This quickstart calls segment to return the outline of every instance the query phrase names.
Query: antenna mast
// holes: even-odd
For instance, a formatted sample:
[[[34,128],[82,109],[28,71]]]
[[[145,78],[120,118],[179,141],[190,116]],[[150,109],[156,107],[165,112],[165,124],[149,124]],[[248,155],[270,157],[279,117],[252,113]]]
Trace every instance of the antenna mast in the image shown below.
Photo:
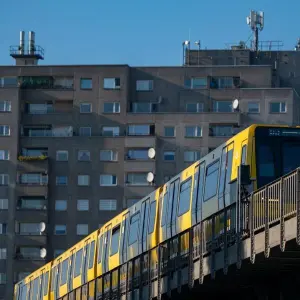
[[[258,51],[258,30],[262,31],[264,27],[264,12],[260,11],[255,11],[251,10],[250,14],[251,15],[247,17],[247,23],[250,27],[253,32],[253,36],[252,47],[253,51]]]

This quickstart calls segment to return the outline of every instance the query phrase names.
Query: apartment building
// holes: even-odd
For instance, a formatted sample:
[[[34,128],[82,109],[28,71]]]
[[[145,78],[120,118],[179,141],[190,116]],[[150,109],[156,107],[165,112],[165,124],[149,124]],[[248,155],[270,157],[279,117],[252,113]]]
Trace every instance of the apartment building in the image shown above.
[[[253,64],[250,60],[243,64],[203,64],[168,67],[133,67],[126,65],[106,65],[38,66],[37,61],[43,57],[42,49],[34,45],[34,50],[11,47],[11,54],[16,60],[16,66],[0,66],[0,299],[10,299],[14,283],[62,252],[125,208],[143,197],[196,160],[218,146],[235,133],[253,123],[299,124],[299,99],[293,86],[282,81],[272,64]],[[233,110],[232,103],[234,99],[239,99],[239,110]],[[154,180],[148,183],[147,176],[149,172],[154,173]],[[149,157],[149,148],[155,149]],[[216,52],[215,57],[219,56],[220,52]]]

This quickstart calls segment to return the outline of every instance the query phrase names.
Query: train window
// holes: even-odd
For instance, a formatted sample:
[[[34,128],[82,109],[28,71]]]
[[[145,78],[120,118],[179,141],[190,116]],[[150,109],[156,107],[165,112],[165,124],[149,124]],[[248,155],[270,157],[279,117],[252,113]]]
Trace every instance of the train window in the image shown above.
[[[218,179],[219,167],[219,158],[218,160],[214,162],[209,166],[206,169],[206,175],[205,188],[204,201],[206,201],[215,196],[217,192]]]
[[[22,300],[26,300],[27,296],[27,285],[23,285],[20,290],[20,295],[19,299]]]
[[[166,221],[167,206],[168,200],[168,192],[166,191],[165,195],[164,193],[163,202],[162,214],[161,221],[161,227],[163,227],[165,225]]]
[[[51,291],[54,291],[54,287],[55,277],[57,267],[56,266],[52,268],[51,281]]]
[[[138,213],[131,217],[130,226],[129,239],[128,244],[129,242],[129,246],[136,242],[138,238],[138,232],[139,224],[140,214],[138,211]]]
[[[68,280],[70,283],[70,279],[71,281],[73,277],[73,273],[75,261],[75,255],[73,251],[71,257],[69,257],[69,258],[70,263]]]
[[[91,269],[93,267],[94,263],[95,247],[95,241],[92,241],[91,243],[89,257],[89,261],[88,268]]]
[[[230,187],[229,183],[231,180],[232,167],[233,155],[233,149],[232,149],[228,151],[227,156],[227,164],[226,181],[227,185],[226,186],[226,190],[225,188],[226,193],[228,193],[230,189]]]
[[[42,289],[44,289],[43,294],[45,297],[48,293],[49,277],[49,272],[46,272],[44,276],[44,285],[43,283],[44,288]]]
[[[241,164],[244,165],[246,164],[246,159],[247,149],[247,145],[243,145],[242,150],[241,160]]]
[[[195,212],[196,211],[197,203],[197,193],[198,189],[199,173],[199,167],[198,165],[195,169],[194,180],[193,190],[192,201],[192,212]]]
[[[102,253],[103,239],[103,235],[101,235],[100,239],[98,236],[99,241],[98,248],[98,264],[101,263],[102,259]]]
[[[180,193],[178,205],[178,216],[180,216],[184,214],[189,210],[190,204],[191,187],[192,183],[192,177],[190,177],[190,178],[184,181],[180,186]]]
[[[226,173],[227,155],[226,146],[222,151],[222,156],[221,167],[219,179],[219,193],[218,191],[219,197],[222,197],[225,189]]]
[[[38,299],[41,300],[43,299],[43,288],[44,288],[43,286],[44,282],[43,280],[44,274],[41,274],[39,278],[40,285],[38,295],[39,296]]]
[[[68,259],[65,259],[62,263],[61,273],[60,284],[61,285],[62,285],[66,284],[67,280],[67,276],[68,264]]]
[[[149,221],[148,234],[151,234],[154,230],[155,221],[156,213],[156,201],[153,201],[150,206],[150,217]]]
[[[31,294],[32,296],[31,300],[37,300],[38,293],[39,287],[39,278],[36,278],[33,283],[33,289]]]
[[[119,245],[120,231],[120,225],[119,225],[114,228],[113,228],[112,232],[111,247],[110,252],[110,256],[111,256],[117,253],[119,249]]]
[[[149,217],[149,198],[143,202],[142,205],[142,217],[143,217],[141,222],[142,222],[143,229],[142,234],[142,241],[145,241],[147,236],[148,225]]]
[[[78,252],[77,250],[75,261],[75,267],[74,278],[75,278],[80,275],[81,271],[82,258],[83,254],[83,249],[81,248]]]

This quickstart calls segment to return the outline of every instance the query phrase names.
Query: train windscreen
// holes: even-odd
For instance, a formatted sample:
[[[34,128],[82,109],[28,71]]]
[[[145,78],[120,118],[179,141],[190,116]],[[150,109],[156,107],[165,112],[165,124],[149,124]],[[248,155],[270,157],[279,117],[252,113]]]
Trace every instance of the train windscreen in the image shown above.
[[[294,170],[298,167],[300,167],[300,128],[279,128],[257,127],[255,134],[256,143],[257,177],[257,183],[259,188]]]

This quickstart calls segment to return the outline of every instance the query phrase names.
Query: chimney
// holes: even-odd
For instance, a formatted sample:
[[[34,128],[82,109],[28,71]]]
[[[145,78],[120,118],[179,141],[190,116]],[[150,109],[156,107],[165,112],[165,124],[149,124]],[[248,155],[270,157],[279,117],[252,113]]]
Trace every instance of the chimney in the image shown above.
[[[20,40],[19,49],[19,53],[20,55],[24,55],[25,47],[25,31],[20,31]]]
[[[29,53],[30,55],[34,55],[35,51],[35,35],[34,31],[29,31]]]

